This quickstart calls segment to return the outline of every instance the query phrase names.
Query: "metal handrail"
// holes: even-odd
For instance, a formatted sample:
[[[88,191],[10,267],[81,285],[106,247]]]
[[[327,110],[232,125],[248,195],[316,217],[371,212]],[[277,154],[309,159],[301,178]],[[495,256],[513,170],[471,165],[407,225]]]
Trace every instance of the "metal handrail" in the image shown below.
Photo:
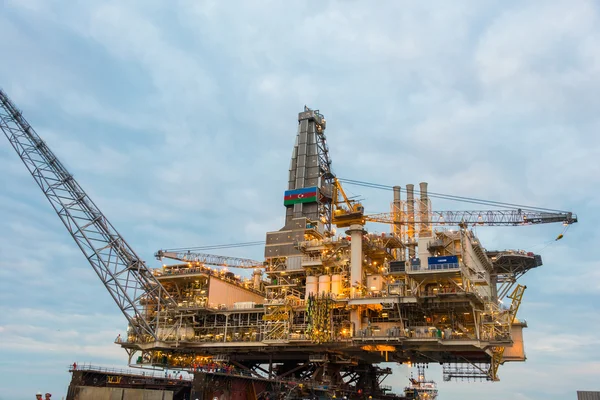
[[[145,369],[143,372],[126,369],[93,365],[90,363],[85,363],[81,364],[76,362],[68,366],[68,372],[81,371],[98,372],[111,374],[126,375],[144,378],[154,378],[175,380],[173,378],[164,377],[165,372],[149,369]],[[181,380],[192,381],[193,377],[182,377]],[[179,380],[181,379],[177,378],[175,379]]]

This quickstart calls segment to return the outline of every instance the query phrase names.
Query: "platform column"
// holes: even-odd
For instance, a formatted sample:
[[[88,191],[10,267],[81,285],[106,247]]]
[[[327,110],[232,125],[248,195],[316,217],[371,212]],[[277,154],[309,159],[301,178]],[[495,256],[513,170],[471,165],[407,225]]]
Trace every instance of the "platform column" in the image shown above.
[[[363,273],[362,269],[363,263],[362,237],[365,232],[362,225],[356,224],[350,226],[346,233],[350,235],[351,239],[350,277],[350,294],[351,298],[355,298],[363,283]],[[355,335],[357,331],[361,329],[360,317],[358,308],[351,310],[350,320],[353,326],[353,335]]]

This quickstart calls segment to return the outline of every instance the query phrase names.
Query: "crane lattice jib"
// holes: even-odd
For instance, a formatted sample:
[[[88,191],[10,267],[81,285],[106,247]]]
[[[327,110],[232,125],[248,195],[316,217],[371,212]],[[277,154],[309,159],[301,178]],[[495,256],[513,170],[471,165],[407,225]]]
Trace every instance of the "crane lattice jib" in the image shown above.
[[[550,223],[557,223],[572,224],[577,222],[577,216],[569,212],[545,212],[516,209],[515,210],[455,211],[432,211],[427,221],[423,221],[423,223],[438,225],[475,225],[479,224],[490,225],[513,225],[511,226]],[[409,221],[407,215],[399,216],[395,213],[383,213],[375,214],[365,215],[365,220],[392,224],[420,223],[418,219],[414,221]]]
[[[259,268],[264,267],[264,262],[243,258],[232,257],[215,255],[199,253],[195,253],[190,251],[182,252],[172,252],[160,250],[155,253],[155,257],[160,260],[163,258],[167,258],[190,263],[199,263],[220,266],[225,266],[241,268]]]
[[[324,117],[318,110],[314,111],[315,118],[318,123],[316,129],[316,144],[320,173],[323,181],[324,187],[331,188],[334,183],[335,175],[332,170],[331,166],[332,162],[330,158],[325,132],[326,122]],[[322,203],[323,211],[323,215],[326,221],[325,231],[331,231],[333,206],[330,202],[326,201]]]
[[[156,339],[155,328],[162,308],[175,303],[153,275],[145,264],[116,230],[45,143],[37,134],[2,90],[0,90],[0,128],[8,139],[43,192],[73,238],[104,284],[124,314],[137,335],[150,335]],[[148,317],[144,318],[144,312],[150,303],[156,307],[156,312],[146,312],[146,315],[154,315],[154,319]]]

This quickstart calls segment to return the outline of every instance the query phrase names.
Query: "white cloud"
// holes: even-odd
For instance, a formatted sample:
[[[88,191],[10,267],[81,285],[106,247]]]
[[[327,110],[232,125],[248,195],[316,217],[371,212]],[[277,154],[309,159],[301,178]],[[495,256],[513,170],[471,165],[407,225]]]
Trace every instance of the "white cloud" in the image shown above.
[[[570,322],[559,329],[550,324],[567,305],[583,307],[597,300],[599,278],[592,248],[599,238],[595,226],[600,145],[597,91],[600,71],[598,13],[593,2],[527,4],[481,3],[409,5],[387,2],[375,8],[360,2],[238,3],[180,1],[168,6],[161,2],[35,2],[9,1],[0,20],[0,51],[10,55],[0,66],[0,79],[12,98],[120,231],[149,262],[158,246],[179,246],[263,240],[265,231],[280,229],[284,212],[280,197],[287,184],[287,170],[297,122],[295,117],[304,104],[321,109],[328,119],[327,134],[335,172],[340,176],[385,184],[429,182],[431,191],[575,210],[584,216],[562,241],[548,246],[561,226],[478,230],[486,248],[533,246],[543,254],[545,265],[526,276],[529,289],[522,312],[534,322],[525,333],[529,362],[503,366],[501,383],[492,385],[441,385],[444,398],[463,398],[466,391],[479,398],[560,399],[595,380],[573,364],[563,365],[569,354],[584,368],[597,372],[593,354],[577,344],[596,340],[586,332],[591,318],[564,316]],[[111,332],[126,324],[10,148],[0,145],[0,164],[7,180],[0,195],[0,239],[2,300],[19,306],[6,311],[23,318],[7,323],[2,319],[0,333],[31,364],[38,364],[27,346],[43,352],[41,335],[48,325],[61,324],[61,332],[49,332],[50,348],[89,357],[119,357]],[[386,211],[392,194],[348,186],[349,191],[365,199],[367,210]],[[472,207],[435,200],[434,209]],[[258,258],[263,251],[254,248],[234,255]],[[10,398],[26,398],[20,391],[13,391]],[[87,336],[84,326],[99,334]],[[84,312],[99,312],[86,319]],[[64,348],[66,338],[75,344]]]
[[[528,349],[540,353],[547,353],[556,356],[566,358],[572,358],[574,353],[583,353],[588,346],[594,346],[600,343],[600,339],[593,335],[586,334],[582,335],[570,334],[563,334],[552,332],[546,332],[543,336],[534,334],[530,344],[528,345]]]
[[[30,354],[40,357],[55,356],[61,358],[66,357],[87,360],[96,359],[115,362],[122,362],[124,358],[123,351],[115,345],[109,345],[122,329],[116,328],[121,326],[122,318],[112,315],[104,315],[93,311],[88,314],[57,312],[36,308],[25,308],[15,305],[11,308],[5,307],[0,308],[3,316],[1,328],[2,339],[0,345],[0,353],[25,355]]]

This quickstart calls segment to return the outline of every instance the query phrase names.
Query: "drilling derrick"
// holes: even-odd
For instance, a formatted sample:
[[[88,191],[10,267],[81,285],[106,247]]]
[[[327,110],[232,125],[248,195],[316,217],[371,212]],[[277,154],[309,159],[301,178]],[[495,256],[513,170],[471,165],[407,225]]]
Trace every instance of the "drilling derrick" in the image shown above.
[[[443,364],[444,379],[498,380],[498,366],[508,361],[525,361],[522,330],[527,325],[516,318],[525,288],[516,282],[523,274],[542,265],[541,255],[519,250],[486,250],[470,228],[474,226],[517,226],[552,223],[573,224],[578,217],[570,212],[509,205],[507,210],[433,211],[427,183],[392,187],[391,213],[365,214],[363,205],[348,198],[341,183],[358,183],[337,178],[332,171],[325,133],[325,116],[306,107],[298,116],[298,128],[284,197],[285,221],[281,230],[266,233],[265,261],[197,253],[192,250],[159,250],[155,257],[174,261],[151,271],[124,240],[1,90],[0,127],[128,320],[131,334],[117,343],[128,352],[131,366],[183,369],[196,374],[195,382],[209,398],[243,382],[247,398],[256,398],[258,388],[303,396],[347,396],[351,398],[398,399],[383,382],[392,371],[385,363]],[[374,234],[366,229],[370,223],[388,224],[390,233]],[[208,377],[207,371],[236,370],[236,378]],[[435,393],[424,379],[412,382],[426,392]],[[237,269],[253,269],[251,278],[233,272]],[[509,306],[502,305],[505,299],[513,300]],[[498,202],[477,202],[497,206]]]
[[[301,269],[301,252],[295,247],[295,243],[304,241],[308,236],[320,239],[331,234],[333,175],[331,171],[331,163],[325,136],[326,122],[324,116],[317,111],[306,108],[298,116],[298,130],[290,164],[288,184],[288,189],[284,195],[284,205],[286,210],[284,227],[278,231],[267,233],[267,237],[265,249],[265,257],[271,268],[276,270],[291,269]]]

